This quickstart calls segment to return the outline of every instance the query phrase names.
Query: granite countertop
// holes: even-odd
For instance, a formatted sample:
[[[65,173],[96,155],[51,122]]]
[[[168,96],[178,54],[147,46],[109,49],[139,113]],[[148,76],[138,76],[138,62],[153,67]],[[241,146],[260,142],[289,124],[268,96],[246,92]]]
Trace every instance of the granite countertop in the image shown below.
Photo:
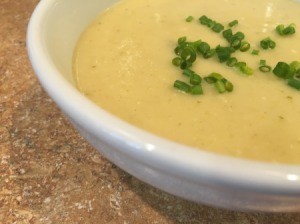
[[[17,224],[36,223],[48,224],[53,223],[119,223],[123,224],[138,223],[197,223],[206,224],[215,223],[258,224],[300,223],[300,213],[288,214],[272,214],[235,212],[218,209],[192,203],[162,192],[140,181],[121,170],[103,157],[83,139],[64,117],[60,111],[39,85],[30,65],[26,51],[26,30],[29,18],[39,0],[0,0],[0,224],[13,223]]]

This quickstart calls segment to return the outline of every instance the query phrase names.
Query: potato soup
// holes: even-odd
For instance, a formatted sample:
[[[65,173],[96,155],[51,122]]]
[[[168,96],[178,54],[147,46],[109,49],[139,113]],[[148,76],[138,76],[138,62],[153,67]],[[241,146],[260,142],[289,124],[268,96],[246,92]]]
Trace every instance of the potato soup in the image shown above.
[[[201,149],[232,156],[264,161],[296,164],[300,164],[300,91],[289,86],[286,81],[270,72],[263,72],[259,70],[260,63],[265,61],[273,69],[280,60],[289,63],[300,60],[300,37],[297,29],[300,25],[300,4],[289,0],[212,0],[208,1],[200,0],[123,0],[100,15],[86,30],[81,36],[74,54],[74,76],[79,90],[102,108],[130,123],[155,134],[177,142]],[[197,59],[190,68],[203,78],[213,72],[220,74],[232,83],[234,87],[232,92],[219,93],[214,86],[202,80],[203,95],[188,94],[173,87],[174,80],[181,80],[188,83],[187,77],[182,74],[182,70],[173,64],[172,60],[176,57],[174,50],[178,44],[178,38],[185,37],[189,41],[200,40],[207,43],[213,48],[217,46],[227,46],[228,43],[222,34],[214,31],[209,27],[200,23],[199,18],[203,15],[224,25],[224,30],[231,28],[234,34],[239,31],[245,35],[245,39],[251,46],[247,52],[236,50],[232,55],[240,61],[246,62],[248,67],[253,70],[253,74],[248,75],[219,61],[217,56],[206,59],[197,53]],[[295,24],[296,32],[291,35],[281,36],[275,30],[279,24],[287,25]],[[275,49],[262,49],[259,42],[266,38],[273,40],[276,44]],[[231,27],[227,24],[235,20],[239,22]]]

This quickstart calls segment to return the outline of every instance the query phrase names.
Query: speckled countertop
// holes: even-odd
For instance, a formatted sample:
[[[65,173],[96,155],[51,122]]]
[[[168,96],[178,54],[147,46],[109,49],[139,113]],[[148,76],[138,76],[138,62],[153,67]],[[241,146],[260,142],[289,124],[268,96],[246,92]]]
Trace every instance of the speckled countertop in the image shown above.
[[[13,223],[17,224],[34,223],[52,224],[61,223],[113,223],[127,224],[134,223],[199,223],[203,224],[218,223],[254,224],[258,223],[267,224],[300,224],[300,214],[268,214],[232,212],[191,203],[162,192],[140,181],[119,169],[104,158],[83,139],[72,127],[49,97],[45,94],[34,75],[27,57],[25,39],[28,20],[39,0],[0,0],[0,220],[0,224]]]

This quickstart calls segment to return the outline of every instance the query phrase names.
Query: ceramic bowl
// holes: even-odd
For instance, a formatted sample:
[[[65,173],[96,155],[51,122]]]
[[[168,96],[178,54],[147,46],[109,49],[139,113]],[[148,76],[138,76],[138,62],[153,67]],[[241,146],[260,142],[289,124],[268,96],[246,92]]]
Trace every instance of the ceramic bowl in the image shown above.
[[[38,5],[31,18],[28,29],[27,45],[31,62],[35,72],[42,86],[65,114],[85,139],[89,142],[104,156],[122,169],[141,180],[162,190],[175,195],[198,203],[235,210],[268,211],[276,212],[293,211],[300,211],[300,166],[280,165],[233,158],[203,151],[173,142],[154,135],[131,125],[108,113],[83,96],[76,88],[72,76],[72,54],[79,37],[86,27],[100,12],[113,5],[118,0],[42,0]]]

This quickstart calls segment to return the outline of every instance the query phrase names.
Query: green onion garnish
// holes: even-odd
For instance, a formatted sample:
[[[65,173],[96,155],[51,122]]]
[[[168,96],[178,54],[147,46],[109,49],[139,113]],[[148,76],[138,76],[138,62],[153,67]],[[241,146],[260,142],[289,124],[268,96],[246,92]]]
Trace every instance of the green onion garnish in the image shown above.
[[[174,83],[174,87],[180,90],[181,91],[188,93],[190,92],[191,86],[184,82],[179,80],[176,80]]]
[[[190,78],[190,83],[193,85],[197,85],[201,84],[202,80],[202,78],[198,75],[199,74],[193,73]]]
[[[209,44],[205,42],[202,42],[198,45],[197,50],[203,55],[207,54],[210,50],[210,45]]]
[[[177,41],[179,45],[185,42],[186,42],[187,38],[188,37],[184,36],[177,39],[179,40]]]
[[[222,32],[222,36],[226,39],[229,44],[229,46],[224,47],[219,45],[213,49],[208,43],[199,40],[192,42],[188,42],[185,36],[178,38],[177,43],[178,43],[174,51],[177,56],[172,61],[173,65],[182,69],[182,74],[189,78],[189,84],[179,80],[174,81],[174,87],[184,92],[194,95],[198,95],[203,94],[202,83],[202,77],[190,69],[197,58],[197,54],[202,55],[204,59],[212,57],[216,54],[220,62],[226,62],[226,65],[237,69],[244,74],[249,75],[253,74],[253,70],[245,63],[247,62],[238,61],[237,58],[230,56],[239,49],[242,52],[246,52],[251,48],[250,43],[244,40],[245,36],[244,33],[240,32],[233,33],[231,28],[239,24],[238,20],[234,20],[228,23],[229,29],[224,30],[224,26],[208,17],[204,15],[199,18],[200,23],[208,27],[213,31],[217,33]],[[278,62],[274,69],[272,70],[271,66],[267,65],[266,60],[260,60],[259,69],[262,72],[272,72],[281,79],[286,79],[288,85],[300,91],[300,61],[294,61],[289,64],[285,62]],[[229,92],[233,91],[233,84],[218,73],[212,73],[203,79],[209,84],[213,84],[219,93]],[[285,27],[282,23],[276,27],[277,33],[282,36],[291,35],[295,33],[295,23]],[[269,36],[260,41],[260,47],[263,49],[274,49],[277,45]],[[252,55],[257,55],[261,52],[257,49],[253,49],[251,52]],[[194,18],[193,16],[188,16],[185,20],[190,23]]]
[[[286,27],[282,24],[278,25],[276,28],[277,33],[281,36],[291,35],[295,33],[296,32],[295,28],[295,24],[291,23],[293,24],[290,24],[290,25]]]
[[[300,62],[298,61],[292,61],[294,62],[290,63],[290,68],[295,77],[300,78]]]
[[[223,47],[219,45],[218,45],[215,50],[219,60],[221,63],[227,61],[231,56],[231,52],[232,54],[234,50],[230,47]]]
[[[241,40],[239,39],[233,39],[231,42],[231,47],[233,47],[235,49],[239,49],[241,46]]]
[[[245,62],[237,62],[234,67],[235,67],[244,74],[248,75],[252,75],[253,74],[253,70],[249,67],[247,65]]]
[[[238,25],[238,20],[234,20],[232,21],[227,25],[230,27],[232,27]]]
[[[217,33],[220,33],[224,28],[224,26],[223,25],[219,23],[215,23],[212,28],[213,31]]]
[[[193,21],[194,17],[193,16],[189,16],[185,19],[187,23],[188,22],[189,22]]]
[[[202,56],[207,59],[208,58],[210,58],[214,56],[215,54],[215,49],[211,49]]]
[[[192,47],[187,47],[183,49],[180,56],[181,56],[181,58],[185,61],[192,63],[196,60],[196,53]]]
[[[227,80],[225,82],[225,87],[228,92],[232,92],[234,88],[233,84]]]
[[[244,40],[241,44],[240,49],[241,52],[245,52],[249,50],[250,48],[250,43],[245,41]]]
[[[184,69],[182,72],[182,74],[188,77],[191,77],[195,72],[193,70],[189,69]]]
[[[235,64],[239,61],[234,57],[232,57],[228,59],[226,63],[227,66],[231,67],[235,66]]]
[[[181,58],[180,57],[176,57],[172,60],[172,64],[178,67],[180,66],[181,62]]]
[[[201,85],[194,85],[196,86],[192,86],[190,90],[190,93],[193,95],[202,95],[203,94],[203,90]]]
[[[260,64],[259,69],[261,72],[269,72],[273,69],[271,67],[266,64],[266,60],[260,60]]]
[[[231,48],[232,47],[235,49],[239,49],[241,46],[242,41],[245,37],[245,36],[242,32],[238,32],[236,33],[230,37],[229,43],[231,44]]]
[[[298,79],[293,78],[288,80],[288,85],[298,90],[300,90],[300,80]]]
[[[192,65],[192,63],[188,61],[182,60],[180,66],[181,69],[185,69],[191,67]]]
[[[290,65],[284,62],[278,62],[274,69],[273,68],[273,73],[280,78],[284,79],[288,79],[292,78],[293,75],[290,68]]]
[[[233,84],[226,79],[220,74],[218,73],[211,73],[211,74],[203,78],[209,84],[214,84],[215,87],[219,93],[223,93],[227,91],[228,92],[232,92],[234,87],[233,88]]]
[[[260,41],[260,44],[261,48],[266,49],[264,50],[271,48],[269,49],[274,49],[276,47],[276,43],[269,37],[266,38]]]
[[[251,53],[253,55],[259,55],[259,53],[260,51],[256,49],[253,49]]]
[[[213,27],[213,26],[216,22],[204,15],[200,17],[199,20],[202,25],[205,25],[209,27],[209,28]]]
[[[226,88],[225,83],[221,80],[217,80],[214,84],[219,93],[223,93],[226,92]]]
[[[233,34],[231,29],[226,29],[228,30],[224,30],[222,33],[223,37],[229,42]]]

